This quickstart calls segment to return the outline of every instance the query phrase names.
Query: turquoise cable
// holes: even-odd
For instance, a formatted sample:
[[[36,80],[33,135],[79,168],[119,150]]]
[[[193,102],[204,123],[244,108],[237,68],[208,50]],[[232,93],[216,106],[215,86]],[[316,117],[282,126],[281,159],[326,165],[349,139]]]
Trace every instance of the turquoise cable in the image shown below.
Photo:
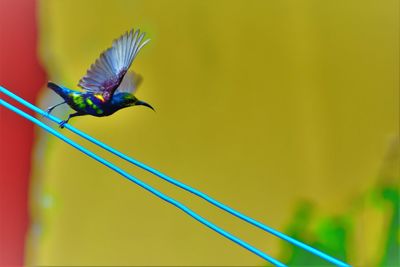
[[[167,175],[157,170],[116,150],[100,141],[75,128],[69,124],[65,124],[65,128],[73,132],[83,138],[99,146],[113,154],[147,171],[161,178],[166,181],[187,191],[205,200],[215,206],[249,223],[265,231],[297,246],[337,266],[344,267],[348,267],[350,265],[335,258],[308,245],[286,235],[268,226],[245,215],[216,200],[202,192],[174,179]],[[52,121],[58,124],[62,121],[61,120],[51,115],[49,115],[42,110],[28,102],[4,88],[5,87],[0,86],[0,92],[1,92],[17,101],[40,115],[45,116]]]

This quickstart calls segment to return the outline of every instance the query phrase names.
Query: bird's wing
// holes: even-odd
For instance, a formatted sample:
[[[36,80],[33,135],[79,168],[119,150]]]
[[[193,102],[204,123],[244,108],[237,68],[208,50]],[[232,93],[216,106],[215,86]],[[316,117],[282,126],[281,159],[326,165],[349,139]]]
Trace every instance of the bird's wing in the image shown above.
[[[109,101],[113,94],[120,84],[125,74],[131,65],[141,48],[151,40],[147,39],[142,43],[145,33],[140,33],[139,29],[135,32],[132,30],[124,34],[113,42],[112,47],[103,52],[93,65],[92,64],[86,75],[80,80],[78,86],[89,92],[98,93],[102,93],[105,100]]]
[[[128,71],[123,78],[115,93],[124,92],[134,94],[141,83],[143,79],[142,76],[132,71]]]

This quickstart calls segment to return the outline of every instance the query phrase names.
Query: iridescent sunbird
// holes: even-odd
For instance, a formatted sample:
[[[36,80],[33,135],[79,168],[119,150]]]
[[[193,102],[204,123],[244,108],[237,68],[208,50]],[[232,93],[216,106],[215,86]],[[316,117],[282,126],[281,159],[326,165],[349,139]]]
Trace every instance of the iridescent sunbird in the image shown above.
[[[52,106],[47,109],[48,115],[56,107],[63,104],[67,104],[77,112],[69,114],[67,119],[60,122],[59,126],[63,128],[66,123],[73,117],[86,115],[90,115],[99,117],[108,116],[123,108],[140,105],[155,109],[147,103],[136,98],[134,94],[142,79],[140,75],[128,70],[139,52],[150,40],[148,39],[142,42],[145,34],[138,30],[134,32],[133,29],[127,32],[113,42],[111,47],[103,52],[97,60],[92,64],[84,77],[79,81],[78,85],[84,91],[76,91],[56,84],[52,82],[48,82],[48,87],[54,91],[64,99],[62,103]]]

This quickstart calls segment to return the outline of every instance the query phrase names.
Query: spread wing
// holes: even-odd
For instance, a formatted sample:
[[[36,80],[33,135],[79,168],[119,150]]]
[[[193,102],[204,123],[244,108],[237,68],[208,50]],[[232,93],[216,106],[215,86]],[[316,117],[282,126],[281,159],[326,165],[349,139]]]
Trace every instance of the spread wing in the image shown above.
[[[92,64],[86,75],[80,80],[78,86],[89,92],[98,93],[102,93],[105,101],[109,101],[116,90],[119,86],[133,61],[142,47],[147,44],[150,40],[148,39],[143,42],[142,43],[145,33],[141,33],[138,29],[135,33],[132,29],[113,42],[112,47],[103,52],[93,65]]]
[[[142,76],[132,71],[128,71],[123,78],[120,84],[116,90],[115,93],[126,92],[132,94],[134,94],[141,83],[143,79],[142,80]]]

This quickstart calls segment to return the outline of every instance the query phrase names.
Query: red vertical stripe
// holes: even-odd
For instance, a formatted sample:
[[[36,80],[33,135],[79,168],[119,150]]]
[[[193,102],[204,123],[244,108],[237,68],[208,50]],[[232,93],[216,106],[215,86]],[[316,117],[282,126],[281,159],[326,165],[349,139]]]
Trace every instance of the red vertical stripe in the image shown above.
[[[0,111],[0,241],[0,266],[19,266],[23,265],[25,241],[29,219],[28,212],[28,190],[30,174],[32,146],[34,136],[32,124],[2,107]],[[35,101],[40,88],[45,82],[45,74],[38,61],[37,54],[37,37],[36,0],[0,0],[0,84],[5,87],[30,101]]]

